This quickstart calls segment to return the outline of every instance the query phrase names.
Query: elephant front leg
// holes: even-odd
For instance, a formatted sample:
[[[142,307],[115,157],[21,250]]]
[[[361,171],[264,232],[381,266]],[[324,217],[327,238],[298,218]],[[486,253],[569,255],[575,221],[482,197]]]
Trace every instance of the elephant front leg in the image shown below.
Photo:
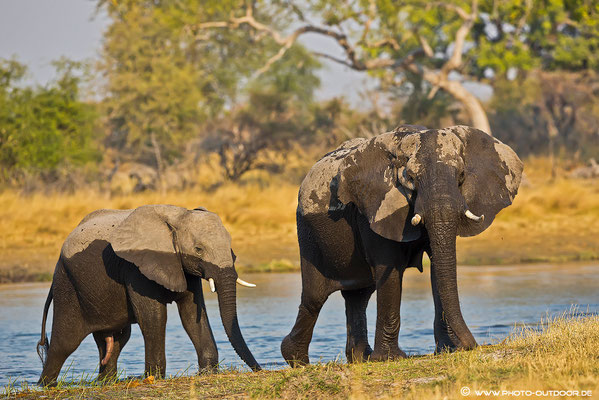
[[[157,299],[142,295],[137,292],[129,285],[128,292],[135,317],[139,325],[144,340],[145,350],[145,374],[148,376],[152,375],[158,378],[162,377],[165,373],[166,369],[165,342],[165,336],[167,316],[166,305]]]
[[[405,358],[406,354],[399,348],[398,342],[400,326],[400,312],[403,272],[403,268],[400,269],[391,267],[375,267],[376,276],[377,298],[377,315],[375,339],[375,345],[374,350],[369,359],[375,361],[381,361],[401,358]]]
[[[184,328],[191,340],[195,348],[198,359],[199,370],[215,371],[218,364],[218,352],[215,340],[208,320],[201,286],[201,282],[199,278],[188,278],[188,283],[189,291],[184,293],[182,297],[177,302],[180,317]]]
[[[130,337],[131,331],[131,325],[127,325],[120,331],[115,333],[105,332],[94,332],[93,336],[98,348],[100,360],[100,364],[98,377],[98,381],[109,379],[117,375],[117,364],[120,353]],[[112,345],[108,346],[109,340],[112,341]],[[109,349],[111,354],[106,354]]]
[[[367,326],[366,309],[370,298],[375,288],[374,286],[357,290],[342,290],[342,294],[345,300],[347,325],[347,332],[346,355],[348,362],[359,362],[368,359],[372,351],[368,341]]]

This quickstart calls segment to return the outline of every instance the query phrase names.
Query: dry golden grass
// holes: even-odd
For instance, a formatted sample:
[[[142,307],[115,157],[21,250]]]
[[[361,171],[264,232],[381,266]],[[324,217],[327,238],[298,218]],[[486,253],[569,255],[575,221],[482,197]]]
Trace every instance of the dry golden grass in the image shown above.
[[[156,192],[114,196],[86,190],[75,194],[37,194],[23,196],[13,191],[0,192],[0,282],[49,278],[63,241],[69,233],[87,213],[100,208],[132,208],[145,204],[167,203],[190,208],[202,205],[219,214],[233,238],[233,244],[240,267],[261,270],[283,270],[298,267],[298,252],[295,224],[295,210],[297,203],[297,185],[278,180],[265,185],[260,179],[242,185],[226,184],[213,191],[192,190],[162,194]],[[551,183],[548,173],[549,167],[546,159],[532,159],[527,161],[525,170],[529,183],[522,185],[513,205],[502,211],[488,230],[476,237],[458,239],[458,261],[463,264],[489,264],[546,261],[552,262],[599,259],[599,181],[559,179]]]
[[[289,183],[264,187],[254,184],[241,186],[232,184],[222,186],[212,192],[192,191],[167,193],[163,195],[156,192],[142,193],[125,196],[112,196],[91,191],[74,194],[36,194],[24,197],[13,191],[0,192],[0,271],[4,270],[5,280],[9,274],[18,278],[20,269],[32,272],[52,271],[63,241],[85,215],[94,210],[102,208],[127,209],[147,204],[171,204],[188,208],[203,206],[219,214],[233,238],[233,247],[238,257],[238,264],[243,267],[267,265],[274,260],[297,259],[297,243],[295,237],[295,210],[297,203],[297,188]]]
[[[599,394],[599,316],[583,317],[564,316],[542,325],[540,331],[525,329],[510,336],[500,344],[480,347],[472,351],[414,357],[394,362],[350,364],[330,363],[310,366],[303,368],[247,373],[235,371],[224,371],[218,374],[162,380],[150,383],[135,379],[100,387],[80,386],[33,392],[18,393],[16,386],[5,390],[15,396],[57,398],[121,399],[126,398],[159,398],[163,399],[196,398],[331,399],[378,399],[405,398],[409,399],[524,398],[597,398]],[[502,391],[558,392],[556,396],[533,396],[508,394]],[[477,395],[476,391],[499,391],[495,393]],[[568,391],[578,391],[578,395],[568,396]],[[583,391],[593,396],[581,397]],[[461,395],[469,391],[469,396]]]

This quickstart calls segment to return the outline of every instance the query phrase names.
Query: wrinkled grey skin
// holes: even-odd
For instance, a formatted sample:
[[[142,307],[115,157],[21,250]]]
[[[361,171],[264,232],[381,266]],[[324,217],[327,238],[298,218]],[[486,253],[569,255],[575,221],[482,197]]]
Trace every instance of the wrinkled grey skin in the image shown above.
[[[509,147],[481,131],[463,125],[433,131],[419,126],[404,126],[370,139],[352,139],[317,162],[309,172],[300,187],[297,220],[302,272],[302,294],[297,319],[291,333],[282,341],[281,350],[284,357],[291,365],[308,363],[308,348],[320,309],[331,293],[340,289],[346,304],[347,328],[346,354],[350,362],[364,359],[381,360],[405,357],[398,344],[402,279],[405,269],[412,266],[422,270],[422,257],[425,250],[431,259],[431,279],[435,310],[434,330],[437,351],[474,348],[477,344],[463,319],[459,303],[456,273],[456,236],[473,236],[486,229],[500,210],[510,204],[517,192],[522,172],[522,162]],[[373,291],[377,289],[377,316],[374,351],[368,343],[366,325],[366,306]],[[484,221],[477,222],[464,216],[466,209],[477,215],[484,214]],[[422,218],[421,223],[413,227],[411,220],[417,212]]]
[[[132,323],[139,323],[145,345],[145,373],[161,376],[166,369],[165,350],[166,303],[176,301],[182,323],[196,350],[200,369],[213,369],[218,363],[217,347],[207,318],[200,279],[214,279],[218,296],[221,319],[230,342],[240,357],[254,370],[260,367],[247,347],[239,328],[236,310],[236,274],[230,236],[218,216],[202,208],[192,210],[166,205],[148,205],[132,210],[99,210],[87,215],[68,237],[63,245],[44,312],[40,345],[46,349],[47,356],[39,384],[54,384],[64,362],[86,336],[92,332],[100,353],[100,379],[115,373],[119,354],[129,338]],[[52,332],[49,347],[45,334],[45,322],[49,305],[54,300]],[[108,340],[114,340],[113,352],[107,356]]]

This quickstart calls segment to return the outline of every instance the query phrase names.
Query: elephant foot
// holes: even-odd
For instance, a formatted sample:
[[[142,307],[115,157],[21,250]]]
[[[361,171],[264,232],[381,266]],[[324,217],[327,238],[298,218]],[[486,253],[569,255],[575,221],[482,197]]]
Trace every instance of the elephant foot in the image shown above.
[[[45,377],[42,377],[38,380],[37,385],[44,388],[52,388],[57,386],[57,381],[54,377],[54,379],[49,379]]]
[[[346,355],[348,362],[352,363],[359,362],[363,362],[369,359],[373,351],[369,344],[367,343],[359,343],[352,346],[348,349],[346,349]]]
[[[369,360],[377,362],[380,361],[389,361],[403,359],[408,357],[405,352],[401,350],[398,346],[393,346],[393,347],[381,349],[375,349],[370,356]]]
[[[281,352],[284,358],[288,364],[292,367],[297,367],[309,364],[309,360],[307,348],[309,346],[303,346],[299,345],[291,339],[288,334],[283,340],[281,344]]]
[[[462,341],[450,330],[435,331],[435,340],[436,346],[435,353],[452,352],[459,350],[471,350],[478,346],[471,334]]]
[[[97,378],[97,382],[106,382],[111,380],[117,376],[117,372],[116,367],[114,368],[106,369],[102,370],[101,368],[100,373],[99,373]]]
[[[461,350],[464,351],[473,350],[477,345],[476,343],[467,345],[459,345],[457,346],[452,343],[450,344],[441,344],[437,343],[436,346],[435,350],[435,354],[437,354],[447,352],[452,352]]]

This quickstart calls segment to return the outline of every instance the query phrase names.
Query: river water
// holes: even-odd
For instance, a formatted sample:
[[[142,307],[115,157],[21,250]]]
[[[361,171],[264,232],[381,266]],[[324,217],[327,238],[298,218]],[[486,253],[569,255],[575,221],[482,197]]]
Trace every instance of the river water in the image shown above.
[[[577,313],[599,313],[599,265],[577,265],[544,265],[477,267],[458,267],[458,276],[460,296],[464,317],[479,344],[496,342],[504,338],[519,324],[536,324],[547,318],[571,310],[572,305],[577,306]],[[241,328],[247,343],[258,361],[266,368],[281,368],[286,366],[279,350],[281,340],[290,330],[295,320],[301,290],[300,273],[269,273],[246,275],[242,277],[259,285],[254,289],[238,287],[238,307]],[[42,366],[36,352],[36,345],[40,336],[40,321],[49,285],[45,284],[0,285],[0,389],[10,382],[37,382]],[[400,347],[409,354],[425,354],[434,351],[434,340],[432,327],[434,312],[428,270],[421,274],[415,269],[409,269],[404,276]],[[323,308],[316,326],[309,353],[312,362],[320,361],[344,360],[344,348],[346,336],[344,302],[338,291],[331,296]],[[181,325],[175,305],[169,305],[166,337],[167,375],[192,374],[197,370],[197,361],[193,347]],[[97,371],[98,353],[91,334],[69,358],[63,367],[62,374],[67,379],[92,379]],[[210,320],[216,340],[222,365],[240,367],[244,366],[228,342],[219,319],[217,297],[204,287],[204,291]],[[123,376],[142,375],[144,366],[144,348],[139,327],[134,324],[131,338],[118,359]],[[373,346],[376,315],[376,295],[372,296],[368,310],[369,340]],[[51,330],[51,315],[48,320],[48,330]]]

